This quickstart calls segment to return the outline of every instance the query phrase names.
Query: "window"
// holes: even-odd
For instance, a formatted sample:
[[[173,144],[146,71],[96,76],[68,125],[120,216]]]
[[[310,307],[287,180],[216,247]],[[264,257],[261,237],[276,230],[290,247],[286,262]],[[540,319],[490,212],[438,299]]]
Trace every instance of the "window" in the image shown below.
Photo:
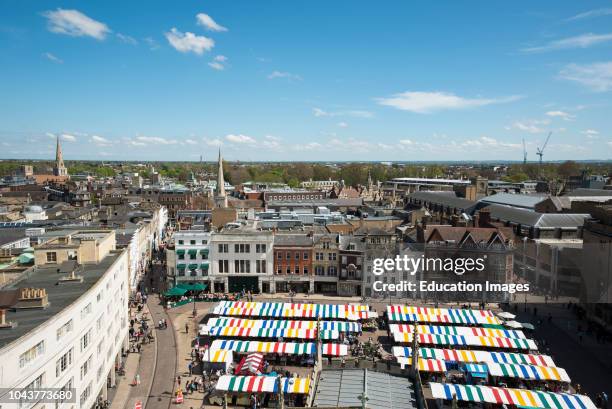
[[[324,258],[324,254],[319,252],[316,252],[315,255],[315,259],[318,261],[322,261]]]
[[[265,274],[266,272],[266,260],[256,260],[256,273],[260,273]]]
[[[45,352],[45,346],[44,341],[40,341],[40,342],[26,351],[20,355],[19,359],[19,363],[20,369],[24,367],[41,355]]]
[[[337,276],[337,268],[334,266],[329,266],[328,269],[328,275],[331,276]]]
[[[323,244],[323,248],[325,249],[329,249],[330,247],[330,243],[328,242],[324,242]]]
[[[229,273],[229,264],[228,260],[219,260],[218,263],[219,273]]]
[[[92,312],[92,307],[91,303],[88,303],[81,311],[81,316],[82,320],[84,318]]]
[[[309,258],[309,253],[307,252],[303,252],[303,260],[308,260]]]
[[[91,342],[91,329],[81,337],[80,346],[80,350],[83,351],[88,347]]]
[[[256,244],[256,253],[266,253],[266,244]]]
[[[193,253],[190,253],[189,255],[189,259],[191,260],[195,260],[197,258],[197,254]]]
[[[234,247],[234,252],[237,253],[250,253],[250,244],[235,244]]]
[[[178,254],[178,259],[180,260],[184,260],[185,258],[184,254]]]
[[[36,378],[29,384],[24,388],[20,391],[23,392],[34,391],[41,388],[43,385],[43,380],[44,382],[43,375],[45,374],[41,374]],[[32,406],[32,404],[24,399],[20,399],[19,403],[19,407],[28,407]]]
[[[316,266],[315,269],[315,274],[320,276],[324,275],[324,267],[322,266]]]
[[[282,252],[278,252],[277,254],[277,258],[278,260],[282,260]]]
[[[48,252],[47,251],[46,256],[47,263],[56,263],[57,261],[57,253],[55,252]]]
[[[337,254],[335,253],[329,253],[328,256],[329,261],[336,261],[337,257]]]
[[[303,269],[303,273],[304,275],[308,275],[309,273],[308,267],[306,266],[304,266]]]
[[[178,244],[180,245],[184,244],[184,241],[182,240],[178,240]]]
[[[56,361],[56,377],[60,377],[60,375],[64,373],[72,363],[73,353],[73,349],[71,348]]]
[[[290,260],[291,259],[291,255],[289,251],[287,251],[286,254],[286,260]]]
[[[72,389],[73,380],[71,377],[70,379],[60,390],[60,392],[66,392]],[[64,399],[59,399],[55,401],[55,408],[58,409],[62,404],[68,400],[69,399],[65,397],[66,393],[62,394],[57,394],[60,396],[64,396]]]
[[[250,261],[248,260],[235,260],[234,263],[234,272],[237,273],[250,273]]]
[[[83,391],[80,396],[80,403],[81,407],[83,407],[85,403],[91,394],[91,392],[92,386],[91,381],[86,388]]]
[[[195,245],[196,244],[196,240],[190,240],[190,245]]]
[[[92,364],[92,356],[91,354],[81,367],[80,370],[80,379],[82,380],[87,374],[91,368]]]
[[[201,240],[201,244],[204,245],[208,244],[207,243],[207,240]]]
[[[65,335],[73,330],[73,323],[72,319],[71,319],[58,328],[56,332],[56,337],[58,341]]]
[[[228,244],[218,244],[218,252],[221,253],[227,253],[229,252],[228,248]]]
[[[295,255],[295,260],[299,260],[300,258],[300,254],[299,252],[295,252],[294,257]]]

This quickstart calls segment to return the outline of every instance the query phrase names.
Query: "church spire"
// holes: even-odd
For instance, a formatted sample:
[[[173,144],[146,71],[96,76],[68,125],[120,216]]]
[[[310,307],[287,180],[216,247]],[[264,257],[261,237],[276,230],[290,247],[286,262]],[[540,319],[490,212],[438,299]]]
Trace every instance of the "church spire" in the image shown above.
[[[63,156],[60,142],[60,138],[58,134],[56,141],[56,157],[55,161],[56,161],[54,169],[54,175],[57,176],[66,176],[69,174],[68,173],[63,161]]]
[[[220,149],[219,147],[218,164],[217,185],[216,185],[214,198],[216,207],[227,208],[227,198],[225,190],[225,182],[223,172],[223,162]]]

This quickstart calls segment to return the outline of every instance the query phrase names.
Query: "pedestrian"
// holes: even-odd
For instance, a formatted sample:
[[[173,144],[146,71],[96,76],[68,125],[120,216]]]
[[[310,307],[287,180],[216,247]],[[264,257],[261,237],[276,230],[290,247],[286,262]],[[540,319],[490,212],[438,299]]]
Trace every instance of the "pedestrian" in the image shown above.
[[[181,375],[177,376],[177,384],[180,389],[181,383],[181,376],[179,376]]]
[[[189,331],[189,326],[187,322],[185,325],[185,333],[188,333]]]
[[[189,362],[188,367],[188,371],[190,376],[192,375],[193,365],[193,363],[191,362]]]

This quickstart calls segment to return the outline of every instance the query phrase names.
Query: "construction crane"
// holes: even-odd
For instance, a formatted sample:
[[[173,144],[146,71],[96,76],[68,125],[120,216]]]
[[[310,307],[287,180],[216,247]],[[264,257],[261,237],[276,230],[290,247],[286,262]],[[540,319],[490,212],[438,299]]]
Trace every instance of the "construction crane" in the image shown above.
[[[540,178],[542,175],[542,162],[544,151],[547,145],[552,134],[552,130],[551,132],[549,132],[547,137],[544,143],[541,148],[537,147],[536,151],[538,151],[536,153],[539,157],[539,172]]]
[[[524,138],[522,139],[523,149],[523,164],[525,165],[527,162],[527,152]]]

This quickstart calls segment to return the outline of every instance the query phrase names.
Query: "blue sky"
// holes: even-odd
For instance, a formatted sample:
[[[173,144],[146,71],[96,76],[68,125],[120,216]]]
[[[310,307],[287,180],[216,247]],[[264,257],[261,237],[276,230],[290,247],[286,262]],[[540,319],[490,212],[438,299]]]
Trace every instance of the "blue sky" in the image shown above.
[[[544,159],[611,159],[612,151],[612,3],[608,1],[440,1],[436,2],[292,1],[58,1],[0,0],[0,158],[52,158],[55,137],[60,134],[66,159],[187,160],[214,159],[218,146],[229,160],[521,160],[524,137],[530,161],[550,130],[553,134]]]

